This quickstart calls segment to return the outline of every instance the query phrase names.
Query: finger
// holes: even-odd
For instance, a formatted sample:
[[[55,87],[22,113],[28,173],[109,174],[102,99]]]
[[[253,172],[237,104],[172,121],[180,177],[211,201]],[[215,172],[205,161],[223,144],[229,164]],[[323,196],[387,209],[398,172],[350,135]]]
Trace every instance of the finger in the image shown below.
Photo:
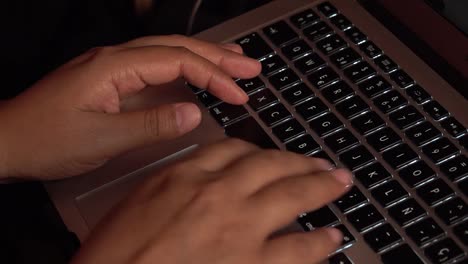
[[[150,46],[152,47],[147,47],[119,50],[105,61],[105,65],[98,64],[99,68],[110,78],[106,81],[117,87],[120,98],[137,93],[148,85],[157,85],[170,82],[180,77],[184,77],[189,83],[201,88],[205,88],[217,97],[229,103],[236,104],[240,104],[245,103],[248,99],[247,95],[237,86],[233,79],[215,64],[196,54],[185,48],[165,47]],[[237,57],[232,61],[234,66],[244,63],[243,57]]]
[[[232,186],[233,189],[238,190],[242,193],[249,195],[256,192],[263,187],[279,179],[289,177],[322,171],[326,171],[332,168],[331,163],[325,160],[308,157],[290,152],[275,150],[265,150],[244,157],[234,164],[226,168],[226,174],[228,175],[225,180],[229,182],[228,185]]]
[[[196,166],[207,171],[217,171],[223,169],[228,165],[245,156],[251,153],[257,152],[261,150],[260,148],[252,144],[242,140],[234,138],[228,138],[212,145],[201,148],[196,151],[188,157],[188,162],[193,163],[198,165]]]
[[[263,251],[265,263],[276,264],[300,264],[319,263],[325,259],[338,248],[341,243],[343,236],[339,230],[332,228],[326,228],[307,233],[295,233],[280,237],[275,238],[267,242]]]
[[[248,203],[251,210],[264,217],[264,227],[267,232],[280,228],[294,221],[299,214],[317,209],[335,200],[341,196],[349,189],[352,184],[352,176],[350,172],[344,169],[339,169],[331,171],[314,173],[312,174],[281,179],[270,184],[251,196]]]
[[[199,40],[194,38],[180,35],[168,35],[166,36],[144,37],[123,44],[120,46],[133,48],[135,47],[156,46],[184,47],[219,66],[228,74],[234,77],[245,79],[252,78],[258,75],[261,69],[261,64],[256,60],[246,57],[242,55],[242,49],[239,45],[233,44],[227,44],[221,45]]]
[[[243,50],[241,46],[237,44],[233,43],[225,43],[220,45],[222,48],[227,49],[240,54],[243,54]]]
[[[122,114],[106,115],[102,122],[107,126],[104,142],[111,153],[121,153],[135,148],[178,137],[192,130],[199,125],[201,118],[201,112],[195,104],[189,103],[178,103],[180,104],[162,105],[152,109],[142,111],[121,113]]]

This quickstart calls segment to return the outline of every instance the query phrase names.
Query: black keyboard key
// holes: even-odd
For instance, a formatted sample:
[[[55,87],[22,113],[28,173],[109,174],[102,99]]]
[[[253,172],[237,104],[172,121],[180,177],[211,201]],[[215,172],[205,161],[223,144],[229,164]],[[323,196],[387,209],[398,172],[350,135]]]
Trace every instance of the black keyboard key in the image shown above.
[[[419,104],[423,104],[427,102],[433,98],[420,86],[418,85],[413,85],[406,90],[406,92],[415,102]]]
[[[462,249],[459,248],[456,244],[451,238],[447,238],[430,246],[425,249],[425,254],[433,263],[437,264],[441,263],[445,263],[449,261],[465,254]]]
[[[391,264],[402,263],[403,260],[405,263],[418,264],[424,264],[423,262],[407,244],[405,244],[386,252],[381,256],[383,264]]]
[[[453,229],[456,236],[466,245],[468,245],[468,221],[465,221],[465,222],[457,226]]]
[[[294,152],[300,154],[306,155],[314,152],[320,150],[320,145],[314,140],[312,136],[308,135],[304,135],[299,138],[294,140],[286,145],[286,149],[289,151]]]
[[[194,94],[198,94],[205,90],[192,85],[193,84],[187,84],[187,86],[191,89]]]
[[[394,230],[394,229],[389,223],[384,225],[380,226],[375,229],[370,231],[363,236],[366,241],[375,252],[379,252],[388,247],[402,240],[401,236]]]
[[[297,14],[292,16],[290,19],[293,24],[298,28],[301,29],[309,25],[310,25],[316,21],[319,20],[319,16],[312,10],[311,9],[307,9],[307,10],[301,12]]]
[[[282,90],[291,86],[301,81],[299,77],[295,74],[293,70],[289,69],[286,69],[270,77],[269,80],[273,87],[277,89],[278,90]]]
[[[249,99],[248,104],[256,111],[258,111],[266,107],[271,105],[276,102],[278,102],[278,98],[268,89],[263,89],[258,92],[253,94],[249,96]]]
[[[390,164],[393,168],[397,169],[402,167],[407,164],[419,158],[418,154],[413,151],[407,144],[403,144],[395,147],[386,151],[382,155],[385,161]]]
[[[416,220],[426,215],[426,211],[413,199],[408,199],[390,208],[389,211],[390,216],[401,226],[405,226],[411,222]]]
[[[452,199],[440,205],[435,208],[435,211],[438,217],[444,221],[447,225],[451,225],[466,217],[468,214],[468,206],[462,199],[457,197],[457,198]]]
[[[394,70],[398,68],[398,65],[386,55],[383,55],[379,57],[375,59],[374,58],[374,62],[378,65],[380,69],[386,73],[389,73]]]
[[[384,113],[388,113],[397,109],[407,104],[408,102],[400,93],[395,90],[393,90],[389,92],[382,95],[378,97],[373,100],[375,105]]]
[[[359,140],[348,130],[347,129],[343,129],[343,130],[337,132],[325,138],[325,144],[327,144],[330,149],[336,153],[338,153],[358,144],[359,144]]]
[[[369,107],[359,96],[355,96],[342,102],[336,105],[336,109],[347,119],[352,118],[363,112],[368,111]]]
[[[291,119],[273,128],[273,133],[283,142],[285,142],[295,137],[304,133],[305,133],[305,129],[304,128],[297,120],[293,119]]]
[[[459,188],[465,196],[468,196],[468,179],[466,179],[464,180],[460,182],[459,182],[458,186]]]
[[[404,71],[400,69],[390,73],[390,77],[399,87],[404,89],[408,87],[414,83],[414,80]]]
[[[257,122],[254,118],[248,117],[226,127],[225,130],[226,135],[230,137],[238,138],[247,141],[265,149],[275,149],[279,148],[276,145]]]
[[[403,199],[409,195],[407,191],[396,181],[392,180],[379,186],[372,190],[371,192],[373,196],[383,207],[387,207],[394,203],[399,201]]]
[[[468,135],[466,135],[462,137],[459,140],[460,144],[466,149],[468,149]]]
[[[338,13],[338,11],[331,3],[327,2],[323,2],[317,6],[317,9],[324,15],[328,17],[330,17]]]
[[[436,180],[430,182],[424,185],[417,189],[418,194],[427,204],[431,206],[436,204],[441,201],[453,195],[455,193],[454,192],[444,181],[440,179],[436,179]]]
[[[431,218],[426,219],[422,220],[417,223],[410,226],[406,229],[406,232],[411,239],[419,246],[421,246],[430,241],[444,234],[444,232],[436,222]]]
[[[365,135],[378,129],[382,127],[386,124],[385,123],[382,118],[381,118],[374,112],[368,112],[368,113],[361,115],[357,117],[351,121],[352,125],[360,134]]]
[[[370,204],[369,204],[354,211],[348,214],[347,217],[348,221],[359,231],[357,232],[361,232],[370,228],[383,221],[384,221],[384,219],[382,215],[378,212],[374,205]]]
[[[320,49],[323,53],[327,55],[332,53],[337,50],[347,45],[347,43],[338,35],[335,34],[321,40],[316,43],[318,49]]]
[[[308,79],[315,87],[322,88],[327,85],[339,79],[339,78],[338,74],[329,67],[325,67],[309,75]]]
[[[304,35],[308,37],[310,40],[315,41],[329,35],[333,32],[332,28],[325,23],[320,21],[320,22],[314,24],[308,27],[303,30]]]
[[[361,184],[368,189],[373,187],[391,178],[392,177],[390,173],[379,163],[375,163],[355,172],[354,174]]]
[[[309,123],[311,129],[315,131],[320,137],[322,137],[343,127],[344,126],[342,122],[332,113],[329,113],[313,120]]]
[[[266,109],[259,113],[259,117],[264,121],[266,125],[271,126],[272,126],[290,117],[291,115],[287,109],[281,104],[278,104],[273,106]]]
[[[275,52],[273,50],[257,33],[253,33],[251,34],[237,40],[236,39],[236,43],[240,45],[242,47],[243,51],[246,55],[255,59],[260,59],[265,57]]]
[[[457,120],[453,117],[449,117],[441,122],[442,127],[453,137],[458,137],[461,135],[465,134],[467,131],[467,129]]]
[[[311,72],[319,68],[324,65],[325,65],[325,61],[317,54],[316,53],[312,53],[303,57],[295,62],[295,66],[304,74],[310,73]]]
[[[264,83],[260,78],[256,77],[252,79],[245,79],[239,80],[235,83],[243,90],[248,94],[250,94],[255,91],[256,91],[265,87],[265,85]]]
[[[370,58],[372,59],[382,54],[382,50],[378,47],[371,41],[367,41],[359,45],[361,50]]]
[[[328,87],[323,89],[322,92],[323,96],[331,103],[336,103],[353,95],[354,91],[349,85],[344,82],[341,81],[331,85]]]
[[[351,244],[356,241],[355,240],[354,236],[351,233],[345,226],[341,224],[342,225],[340,225],[333,227],[339,230],[340,230],[343,235],[343,241],[341,246],[343,247],[347,245]]]
[[[355,44],[357,45],[367,40],[367,36],[363,33],[357,28],[355,27],[353,27],[345,31],[345,35]]]
[[[464,177],[468,175],[468,160],[466,156],[459,156],[455,158],[448,161],[444,163],[440,166],[441,170],[450,180],[455,181]]]
[[[290,88],[282,92],[282,95],[285,100],[292,105],[295,105],[305,100],[314,96],[314,94],[310,88],[305,84],[304,83],[300,83],[300,84],[293,86]]]
[[[263,29],[263,31],[268,38],[277,46],[281,46],[298,38],[298,36],[296,32],[284,21],[279,21]]]
[[[436,176],[434,170],[427,165],[425,161],[419,161],[406,167],[400,170],[399,173],[400,178],[404,180],[406,184],[412,188],[413,188],[419,185]]]
[[[367,202],[368,200],[356,186],[353,186],[350,191],[349,191],[344,195],[334,202],[334,203],[342,212],[346,212],[362,204]]]
[[[357,83],[362,80],[375,74],[376,73],[375,69],[366,62],[361,62],[344,69],[344,73],[353,83]]]
[[[351,48],[346,48],[330,56],[330,60],[338,67],[343,68],[354,63],[359,61],[362,59],[360,55],[355,51]]]
[[[410,105],[393,113],[389,116],[391,121],[398,127],[403,130],[408,128],[424,120],[424,116],[413,106]]]
[[[305,216],[299,217],[304,219],[300,220],[301,221],[305,221],[309,223],[313,228],[317,228],[329,226],[334,224],[338,222],[338,219],[334,213],[326,206],[315,211],[306,213]]]
[[[455,155],[461,151],[446,138],[442,138],[428,144],[422,148],[423,153],[427,155],[433,162],[437,164],[454,155]]]
[[[203,91],[199,93],[198,92],[197,97],[200,101],[202,103],[207,107],[210,107],[215,105],[221,102],[221,100],[210,93],[206,91]]]
[[[389,82],[388,82],[381,76],[376,76],[359,84],[359,87],[362,92],[369,98],[374,98],[374,97],[383,93],[391,89],[392,87]]]
[[[359,146],[346,152],[340,155],[340,159],[346,167],[353,171],[357,169],[374,161],[375,157],[363,146]]]
[[[303,40],[299,40],[299,41],[294,42],[282,48],[283,53],[288,59],[293,60],[294,60],[312,51],[311,47]]]
[[[328,111],[329,110],[327,106],[326,106],[318,97],[311,99],[301,104],[296,107],[296,111],[306,120],[310,120]]]
[[[262,73],[264,76],[268,76],[273,74],[287,67],[287,65],[278,55],[274,55],[261,61],[262,67]]]
[[[223,103],[211,108],[210,111],[211,114],[220,125],[225,126],[243,117],[248,116],[248,112],[247,111],[243,106],[233,105],[225,103]]]
[[[429,122],[425,122],[423,123],[418,125],[412,128],[408,129],[405,133],[408,138],[415,144],[420,147],[421,146],[441,136],[441,132],[430,123]]]
[[[345,30],[352,26],[352,23],[342,14],[338,14],[330,19],[330,20],[335,26],[341,30]]]
[[[346,255],[342,253],[339,253],[329,258],[328,263],[329,264],[352,264],[352,263]]]
[[[369,135],[367,138],[368,143],[377,151],[380,152],[391,147],[396,145],[400,143],[402,140],[399,135],[395,133],[393,129],[387,127]]]
[[[423,108],[433,119],[437,121],[440,120],[449,115],[448,111],[436,101],[431,101],[423,106]]]

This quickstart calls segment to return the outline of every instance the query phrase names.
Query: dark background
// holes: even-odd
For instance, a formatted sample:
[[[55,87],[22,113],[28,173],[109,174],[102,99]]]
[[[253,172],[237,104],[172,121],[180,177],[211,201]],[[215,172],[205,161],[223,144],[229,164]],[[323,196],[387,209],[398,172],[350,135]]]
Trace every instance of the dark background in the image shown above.
[[[15,0],[0,4],[0,30],[1,34],[0,49],[0,65],[1,73],[0,100],[11,98],[23,91],[47,73],[74,57],[93,47],[120,43],[143,35],[185,33],[194,0],[157,0],[153,10],[144,17],[136,17],[131,0],[48,0],[36,1]],[[0,185],[0,263],[27,263],[44,264],[66,263],[80,245],[74,235],[68,232],[50,201],[41,184],[36,182]],[[200,9],[194,24],[194,33],[230,18],[271,0],[205,0]]]

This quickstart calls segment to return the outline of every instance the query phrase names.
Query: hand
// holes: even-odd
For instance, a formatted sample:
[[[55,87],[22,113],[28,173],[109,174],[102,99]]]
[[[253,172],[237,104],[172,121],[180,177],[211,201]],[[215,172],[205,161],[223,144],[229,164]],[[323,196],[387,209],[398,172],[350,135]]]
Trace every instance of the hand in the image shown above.
[[[121,45],[94,49],[68,63],[46,77],[18,97],[0,106],[0,118],[2,125],[0,132],[0,178],[8,176],[23,178],[52,179],[80,174],[99,167],[111,158],[137,147],[180,136],[195,128],[200,123],[201,115],[196,105],[189,103],[183,103],[171,105],[161,105],[156,108],[135,112],[121,112],[121,102],[150,85],[156,86],[173,81],[181,76],[196,86],[208,89],[212,94],[229,103],[242,104],[248,100],[247,96],[235,83],[232,78],[251,78],[258,75],[261,67],[258,61],[242,56],[240,46],[231,44],[217,45],[181,36],[163,36],[138,39]]]
[[[252,145],[236,139],[229,139],[217,144],[200,149],[188,158],[151,177],[123,202],[98,225],[71,264],[91,263],[142,264],[156,263],[161,264],[237,264],[241,263],[258,264],[302,264],[316,263],[324,259],[338,247],[342,240],[342,234],[337,230],[329,228],[319,229],[310,233],[294,233],[286,235],[271,237],[272,233],[292,222],[300,213],[319,208],[343,195],[352,183],[350,172],[342,169],[330,170],[332,166],[326,161],[275,150],[262,150]]]

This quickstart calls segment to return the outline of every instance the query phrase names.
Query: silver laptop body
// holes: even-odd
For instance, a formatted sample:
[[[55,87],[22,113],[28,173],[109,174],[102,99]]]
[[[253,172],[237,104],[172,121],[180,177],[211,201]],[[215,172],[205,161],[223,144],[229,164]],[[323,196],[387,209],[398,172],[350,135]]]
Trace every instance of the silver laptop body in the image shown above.
[[[333,0],[327,1],[353,23],[368,38],[358,44],[371,41],[387,55],[397,64],[397,69],[392,69],[387,73],[357,45],[352,42],[348,34],[333,23],[317,6],[325,1],[301,0],[277,0],[199,34],[197,38],[215,42],[235,42],[245,44],[252,39],[252,33],[264,40],[275,52],[260,59],[267,60],[275,54],[287,64],[300,80],[279,89],[273,83],[273,76],[284,71],[284,67],[274,72],[259,76],[264,86],[250,92],[253,100],[262,101],[255,94],[266,89],[279,99],[265,106],[245,105],[247,113],[224,122],[222,116],[224,107],[216,102],[210,102],[208,107],[201,103],[204,95],[197,90],[193,91],[182,81],[168,85],[162,89],[148,89],[128,103],[128,110],[179,101],[192,101],[198,103],[204,114],[201,126],[183,138],[133,151],[111,161],[103,167],[84,175],[70,179],[45,183],[47,189],[66,226],[83,241],[91,230],[104,215],[136,185],[161,167],[180,158],[194,149],[226,137],[223,126],[229,127],[247,118],[254,119],[280,149],[294,149],[292,142],[308,134],[321,146],[305,154],[313,156],[318,153],[327,153],[339,166],[343,166],[344,153],[364,146],[375,159],[356,165],[355,174],[376,163],[381,164],[392,176],[369,186],[358,179],[355,186],[367,199],[344,209],[337,203],[330,204],[329,208],[338,220],[326,224],[344,226],[353,238],[336,253],[345,254],[352,263],[381,263],[381,256],[403,246],[410,249],[427,264],[440,253],[439,262],[465,260],[468,248],[454,232],[454,227],[467,220],[467,214],[448,223],[439,216],[440,204],[453,203],[458,199],[466,204],[468,200],[462,190],[461,183],[467,175],[463,175],[453,180],[444,173],[443,164],[467,154],[461,143],[440,125],[448,116],[436,121],[423,107],[433,100],[439,102],[447,112],[464,126],[468,126],[468,107],[466,99],[461,96],[445,81],[354,0]],[[268,36],[267,28],[272,32],[276,29],[267,27],[283,20],[308,46],[313,49],[290,60],[282,48],[294,42],[278,44]],[[443,229],[443,233],[422,242],[422,246],[408,234],[409,227],[431,218]],[[400,177],[402,170],[419,162],[423,160],[436,175],[413,186]],[[413,200],[424,209],[424,213],[404,223],[390,215],[392,208]],[[441,134],[420,147],[408,136],[409,130],[424,123],[435,126]],[[369,143],[369,136],[386,128],[392,129],[403,141],[379,150]],[[431,205],[421,196],[423,188],[438,181],[449,187],[454,192]],[[442,139],[452,144],[459,150],[434,162],[425,152],[429,145]],[[372,131],[362,132],[354,127],[353,120],[374,111],[386,124]],[[388,149],[396,149],[405,144],[418,155],[404,164],[394,164],[384,157]],[[390,116],[407,107],[413,107],[419,111],[423,118],[401,128]],[[343,125],[329,133],[320,134],[310,124],[332,112]],[[342,115],[336,106],[358,95],[370,108],[349,116]],[[363,83],[379,75],[393,87],[375,96],[366,95],[362,87]],[[389,237],[394,240],[374,250],[367,240],[373,240],[372,231],[391,227],[400,238]],[[284,140],[274,132],[275,128],[295,118],[305,131]],[[383,186],[391,182],[402,187],[408,194],[382,205],[382,197],[376,198],[376,190],[397,191]],[[372,204],[383,218],[366,227],[356,227],[356,212],[366,213]],[[348,129],[359,142],[341,149],[329,143],[334,134],[343,132]],[[325,61],[323,65],[304,74],[297,62],[313,52]],[[353,49],[361,58],[341,69],[334,55],[346,47]],[[314,94],[292,103],[286,99],[286,91],[295,87],[303,82]],[[323,92],[340,80],[353,89],[351,94],[330,102],[332,94]],[[300,106],[308,103],[316,97],[329,109],[312,117],[300,111]],[[325,22],[333,31],[314,40],[303,32],[320,21]],[[268,109],[281,103],[290,115],[282,120],[273,120],[269,123],[265,122],[264,112],[272,116]],[[348,69],[365,62],[376,71],[358,81],[352,80],[353,71]],[[299,20],[292,21],[291,17],[311,9],[319,17],[302,29]],[[384,101],[375,98],[393,93],[405,102],[386,113]],[[424,88],[432,96],[424,102],[418,102],[407,92],[414,84]],[[391,77],[399,69],[404,70],[415,82],[403,88]],[[343,47],[325,46],[319,48],[320,41],[334,35],[347,42]],[[313,229],[317,226],[304,218],[286,229],[290,231]],[[438,244],[448,239],[452,240],[462,253],[452,248],[445,249],[457,256],[451,256]],[[323,67],[328,67],[338,74],[338,79],[329,81],[328,76],[319,75]],[[435,256],[428,253],[431,248],[440,250]],[[324,87],[319,87],[322,83],[314,81],[322,76],[324,80]],[[407,207],[405,213],[416,208]],[[343,140],[335,139],[336,145]]]

